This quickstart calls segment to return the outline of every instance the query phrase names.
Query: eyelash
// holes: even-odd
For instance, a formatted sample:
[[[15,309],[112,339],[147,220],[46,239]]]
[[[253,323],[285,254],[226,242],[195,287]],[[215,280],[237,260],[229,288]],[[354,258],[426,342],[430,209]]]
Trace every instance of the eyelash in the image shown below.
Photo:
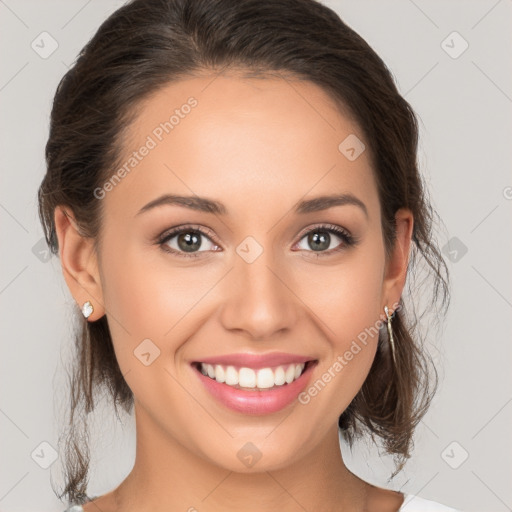
[[[358,243],[358,238],[338,226],[330,224],[322,224],[314,227],[306,232],[300,237],[299,242],[305,237],[312,232],[326,232],[334,234],[342,239],[343,243],[337,248],[326,251],[305,251],[308,252],[316,252],[317,257],[329,256],[339,252]],[[182,233],[198,233],[208,238],[217,245],[214,239],[213,234],[198,227],[184,226],[185,227],[176,228],[170,231],[165,232],[159,236],[156,243],[166,252],[187,258],[195,258],[200,257],[202,252],[209,252],[207,251],[199,251],[195,253],[188,253],[169,248],[166,244],[169,240]]]

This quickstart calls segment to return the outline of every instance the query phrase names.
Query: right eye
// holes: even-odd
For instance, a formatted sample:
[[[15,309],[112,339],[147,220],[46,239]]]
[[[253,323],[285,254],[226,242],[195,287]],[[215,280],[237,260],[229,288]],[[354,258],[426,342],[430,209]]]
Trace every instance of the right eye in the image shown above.
[[[158,243],[165,251],[176,255],[180,257],[199,257],[198,252],[208,252],[208,250],[214,250],[219,247],[211,240],[211,234],[206,232],[199,228],[193,228],[189,226],[185,226],[167,231],[159,238]],[[199,250],[204,245],[201,239],[202,237],[207,238],[214,249]]]

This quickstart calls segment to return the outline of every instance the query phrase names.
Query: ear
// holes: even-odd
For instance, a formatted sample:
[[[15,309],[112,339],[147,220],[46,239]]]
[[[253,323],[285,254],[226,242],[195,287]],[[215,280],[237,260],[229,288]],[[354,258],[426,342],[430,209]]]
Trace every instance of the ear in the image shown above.
[[[383,284],[382,297],[384,301],[381,307],[382,311],[387,304],[391,315],[397,307],[406,281],[407,272],[414,221],[412,213],[409,209],[401,208],[395,213],[396,225],[396,238],[394,247],[386,265]]]
[[[97,257],[92,238],[83,236],[74,218],[71,209],[61,206],[56,206],[54,218],[59,249],[59,255],[65,280],[71,293],[81,309],[85,301],[90,301],[94,309],[93,313],[88,317],[88,321],[99,320],[105,313],[102,289],[99,272]]]

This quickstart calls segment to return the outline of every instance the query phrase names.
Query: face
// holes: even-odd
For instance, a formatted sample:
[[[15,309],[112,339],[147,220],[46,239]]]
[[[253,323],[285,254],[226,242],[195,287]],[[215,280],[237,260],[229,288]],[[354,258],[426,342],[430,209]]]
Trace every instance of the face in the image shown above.
[[[119,365],[134,395],[138,428],[155,431],[196,456],[233,471],[253,471],[249,456],[261,457],[253,470],[275,469],[296,461],[319,446],[337,427],[337,420],[363,384],[374,359],[384,304],[393,311],[403,285],[385,261],[378,193],[367,149],[358,156],[354,136],[369,147],[358,125],[340,111],[320,88],[309,82],[291,82],[277,78],[243,78],[234,74],[191,78],[168,85],[146,101],[129,130],[123,149],[125,168],[97,193],[104,208],[96,292],[107,316]],[[341,144],[349,136],[357,158]],[[325,196],[338,198],[330,201],[316,199]]]

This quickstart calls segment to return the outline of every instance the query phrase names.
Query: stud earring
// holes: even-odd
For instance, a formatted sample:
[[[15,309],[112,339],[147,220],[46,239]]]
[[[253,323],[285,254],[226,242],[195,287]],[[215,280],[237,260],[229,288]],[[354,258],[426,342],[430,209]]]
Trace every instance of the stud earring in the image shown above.
[[[390,316],[389,312],[388,307],[384,305],[384,310],[386,314],[387,320],[387,325],[389,341],[391,349],[394,364],[396,368],[396,364],[395,347],[394,341],[391,323],[391,319],[395,316],[395,310]]]
[[[82,307],[82,311],[83,315],[86,319],[93,313],[94,309],[92,304],[90,301],[86,301],[83,305]]]

